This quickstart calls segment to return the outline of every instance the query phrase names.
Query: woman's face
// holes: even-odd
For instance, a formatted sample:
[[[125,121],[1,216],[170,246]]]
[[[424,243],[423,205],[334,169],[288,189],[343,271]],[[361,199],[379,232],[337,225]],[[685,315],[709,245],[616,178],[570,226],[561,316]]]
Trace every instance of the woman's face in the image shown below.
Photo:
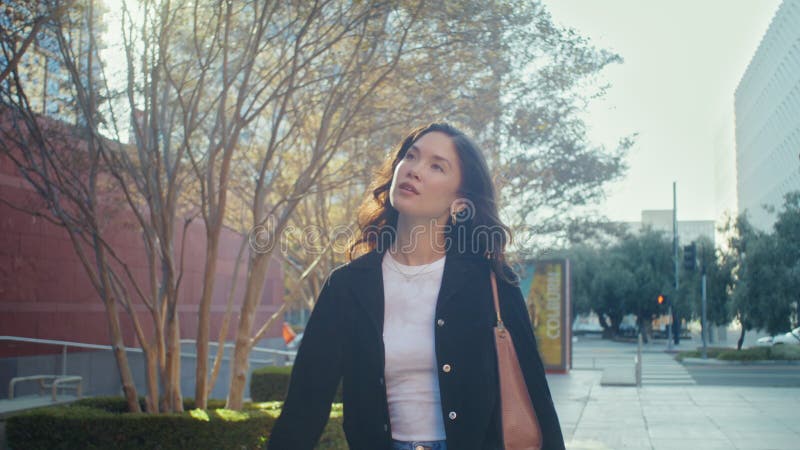
[[[433,131],[425,134],[412,145],[395,169],[389,194],[391,205],[402,215],[415,219],[435,219],[444,224],[449,216],[451,205],[459,197],[458,193],[461,183],[461,172],[459,158],[451,138],[444,133]]]

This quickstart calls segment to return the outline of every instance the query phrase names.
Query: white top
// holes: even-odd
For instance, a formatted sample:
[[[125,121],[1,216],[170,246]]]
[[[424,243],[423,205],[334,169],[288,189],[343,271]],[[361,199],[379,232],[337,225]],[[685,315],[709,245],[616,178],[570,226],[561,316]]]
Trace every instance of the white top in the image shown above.
[[[408,266],[399,263],[386,251],[382,265],[385,301],[383,338],[385,351],[385,379],[390,420],[393,439],[407,441],[445,440],[445,436],[440,397],[435,349],[435,311],[444,269],[444,257],[428,265]]]

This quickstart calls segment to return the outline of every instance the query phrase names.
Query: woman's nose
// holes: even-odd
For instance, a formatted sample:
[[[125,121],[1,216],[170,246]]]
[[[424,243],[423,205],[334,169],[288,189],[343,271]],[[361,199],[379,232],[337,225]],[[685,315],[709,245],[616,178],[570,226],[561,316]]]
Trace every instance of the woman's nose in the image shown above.
[[[420,179],[419,175],[417,171],[416,165],[411,164],[408,168],[407,172],[409,176],[415,179]]]

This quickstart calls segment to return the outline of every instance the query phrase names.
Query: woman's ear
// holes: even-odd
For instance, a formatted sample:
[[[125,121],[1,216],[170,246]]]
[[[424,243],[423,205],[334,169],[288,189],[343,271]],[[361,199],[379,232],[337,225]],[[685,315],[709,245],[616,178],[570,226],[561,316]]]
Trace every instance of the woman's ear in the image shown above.
[[[453,223],[460,223],[468,221],[474,217],[475,209],[474,204],[468,198],[458,198],[451,203],[450,209],[450,213]]]

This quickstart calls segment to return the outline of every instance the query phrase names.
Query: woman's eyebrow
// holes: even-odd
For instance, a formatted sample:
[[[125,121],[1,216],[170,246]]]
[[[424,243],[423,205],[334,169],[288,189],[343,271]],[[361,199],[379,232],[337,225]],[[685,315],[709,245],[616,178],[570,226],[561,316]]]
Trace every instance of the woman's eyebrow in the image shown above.
[[[450,161],[446,158],[438,155],[434,155],[431,157],[435,160],[441,161],[445,163],[449,168],[451,165]]]
[[[445,163],[450,167],[452,166],[451,162],[446,158],[442,156],[434,154],[431,157],[435,160],[444,162]],[[412,144],[412,145],[409,150],[416,150],[417,152],[421,152],[421,150],[416,144]]]

